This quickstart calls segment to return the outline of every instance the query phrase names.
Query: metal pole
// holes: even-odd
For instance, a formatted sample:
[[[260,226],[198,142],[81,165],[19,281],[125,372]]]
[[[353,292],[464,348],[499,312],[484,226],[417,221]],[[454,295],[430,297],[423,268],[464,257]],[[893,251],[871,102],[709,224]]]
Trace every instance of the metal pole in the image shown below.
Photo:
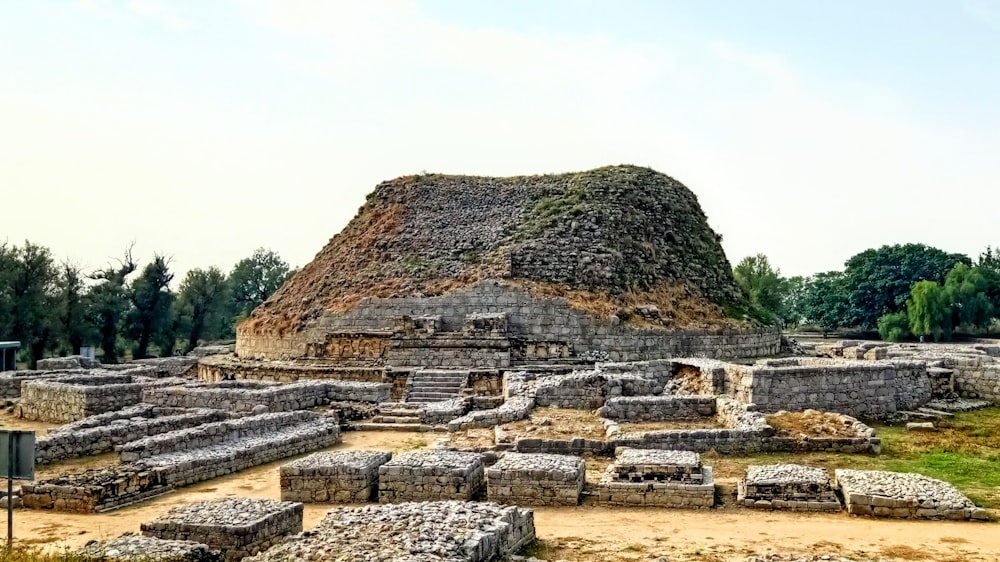
[[[8,478],[7,493],[7,550],[10,551],[12,547],[13,533],[13,482],[14,460],[14,443],[13,434],[8,434],[8,461],[7,474]]]

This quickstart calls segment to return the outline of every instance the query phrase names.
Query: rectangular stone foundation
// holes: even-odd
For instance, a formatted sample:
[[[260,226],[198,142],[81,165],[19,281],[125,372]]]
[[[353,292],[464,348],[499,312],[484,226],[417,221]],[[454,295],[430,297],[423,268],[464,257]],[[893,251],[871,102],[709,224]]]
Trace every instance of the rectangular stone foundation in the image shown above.
[[[152,521],[141,525],[143,535],[162,539],[189,541],[205,544],[211,548],[220,550],[226,560],[232,561],[256,554],[278,543],[284,536],[301,532],[303,528],[303,504],[262,499],[238,498],[225,498],[217,500],[184,505],[174,508]]]
[[[207,545],[190,541],[167,540],[139,535],[127,534],[114,539],[90,542],[75,553],[75,560],[89,560],[105,562],[134,562],[138,560],[154,560],[158,562],[220,562],[224,560],[219,551],[210,549]]]
[[[320,452],[284,465],[280,469],[280,479],[281,497],[282,501],[315,502],[362,503],[378,499],[378,468],[391,460],[393,453],[380,451],[342,451],[340,452]]]
[[[383,503],[403,501],[469,500],[475,498],[482,490],[485,484],[484,477],[484,466],[481,456],[476,453],[431,450],[433,451],[418,451],[395,458],[379,467],[379,501]]]
[[[777,465],[752,465],[748,467],[746,474],[738,483],[737,504],[748,508],[802,511],[840,511],[842,507],[831,486],[828,471],[824,468],[815,468],[786,464]]]
[[[865,515],[878,517],[964,520],[969,519],[988,520],[988,513],[975,505],[950,484],[915,473],[903,473],[838,469],[835,473],[835,486],[841,490],[848,512],[854,515]]]
[[[714,481],[711,467],[701,465],[699,454],[688,451],[664,450],[645,450],[619,447],[616,451],[616,460],[605,472],[598,485],[598,503],[614,506],[645,506],[691,508],[711,508],[714,504]]]
[[[581,458],[568,455],[528,454],[508,452],[496,463],[486,470],[487,482],[487,499],[498,503],[533,506],[556,505],[577,505],[585,483],[585,463]]]

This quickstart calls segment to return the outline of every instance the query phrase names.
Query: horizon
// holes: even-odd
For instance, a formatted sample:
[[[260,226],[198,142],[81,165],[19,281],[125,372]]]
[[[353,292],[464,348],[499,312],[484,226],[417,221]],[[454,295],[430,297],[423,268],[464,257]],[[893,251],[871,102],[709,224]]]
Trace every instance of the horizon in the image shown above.
[[[791,1],[749,6],[736,2],[513,2],[505,6],[449,1],[392,1],[349,4],[314,2],[83,0],[0,5],[0,120],[0,180],[9,212],[3,236],[10,245],[30,241],[90,270],[115,260],[134,240],[136,261],[147,263],[156,252],[172,258],[176,284],[190,268],[216,266],[225,271],[259,247],[272,249],[293,267],[303,267],[352,218],[376,184],[405,174],[434,173],[500,176],[572,172],[623,163],[649,167],[675,178],[694,192],[732,263],[761,252],[787,277],[841,269],[850,256],[882,245],[920,243],[974,258],[1000,241],[987,210],[1000,202],[1000,190],[989,188],[1000,173],[994,154],[1000,146],[1000,76],[993,70],[1000,45],[1000,1],[805,4]]]

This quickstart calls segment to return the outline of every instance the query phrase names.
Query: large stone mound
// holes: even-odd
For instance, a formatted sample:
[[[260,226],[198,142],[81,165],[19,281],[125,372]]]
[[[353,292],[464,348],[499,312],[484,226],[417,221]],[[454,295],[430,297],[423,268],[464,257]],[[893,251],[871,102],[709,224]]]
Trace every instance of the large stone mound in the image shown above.
[[[316,257],[255,312],[243,330],[278,333],[297,331],[321,316],[350,309],[365,297],[435,296],[491,278],[521,284],[534,291],[570,297],[570,304],[610,298],[628,304],[627,295],[642,295],[643,303],[668,302],[678,309],[697,310],[688,316],[708,322],[724,317],[718,305],[733,301],[737,294],[728,261],[695,196],[679,181],[645,167],[612,166],[579,173],[501,178],[437,175],[406,176],[380,184],[345,229],[334,237]]]

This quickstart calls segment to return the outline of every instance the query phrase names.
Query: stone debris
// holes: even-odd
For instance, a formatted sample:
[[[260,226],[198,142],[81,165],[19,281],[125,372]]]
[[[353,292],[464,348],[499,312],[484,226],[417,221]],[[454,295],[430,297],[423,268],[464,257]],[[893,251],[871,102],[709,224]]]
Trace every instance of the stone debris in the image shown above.
[[[303,381],[285,384],[250,381],[225,381],[214,383],[193,383],[166,388],[150,388],[143,392],[143,401],[165,407],[198,408],[209,408],[250,414],[257,406],[266,406],[269,412],[282,412],[308,409],[338,401],[370,402],[375,403],[387,401],[391,391],[390,384],[347,381]]]
[[[281,496],[282,501],[317,502],[360,503],[377,499],[378,483],[378,468],[392,459],[392,453],[384,451],[338,451],[336,452],[319,452],[284,465],[279,469]]]
[[[973,519],[985,520],[989,518],[986,511],[977,507],[951,484],[915,473],[837,469],[835,473],[835,486],[841,491],[849,513],[857,515],[869,515],[881,517],[940,519],[950,519],[954,520]]]
[[[221,551],[226,560],[238,560],[258,553],[281,541],[283,536],[303,532],[303,503],[281,502],[265,499],[237,498],[224,498],[175,507],[152,521],[141,524],[141,532],[146,536],[170,540],[187,540],[205,544]]]
[[[586,409],[594,410],[603,406],[607,398],[617,396],[635,396],[659,394],[663,387],[654,380],[637,374],[619,373],[606,373],[594,370],[592,371],[579,371],[566,375],[549,376],[540,379],[535,389],[535,402],[538,407],[554,406],[563,408]]]
[[[749,508],[803,511],[840,511],[842,507],[831,485],[829,474],[825,468],[815,468],[792,464],[777,464],[773,465],[749,465],[745,475],[738,483],[737,503]]]
[[[693,508],[711,508],[714,504],[715,487],[711,467],[702,465],[698,454],[688,451],[642,450],[625,448],[618,448],[615,462],[607,468],[598,485],[598,501],[602,504],[616,506],[647,506]]]
[[[333,508],[316,528],[292,537],[259,555],[249,558],[245,562],[272,562],[345,560],[371,562],[491,562],[516,553],[535,539],[533,510],[490,503],[451,501],[437,501]]]
[[[169,540],[127,533],[114,539],[89,542],[73,554],[86,561],[115,562],[221,562],[224,560],[219,551],[210,549],[206,544],[185,540]]]
[[[474,410],[465,415],[452,420],[448,422],[448,431],[453,432],[476,428],[483,428],[496,426],[521,420],[528,418],[535,405],[533,397],[515,396],[507,399],[499,408],[484,410]]]
[[[509,452],[503,455],[495,464],[486,470],[488,500],[499,503],[534,506],[555,505],[577,505],[584,487],[586,470],[584,460],[579,457],[568,455],[540,454],[528,454]]]
[[[909,431],[935,431],[935,427],[933,422],[908,422],[905,427]]]
[[[949,412],[962,412],[975,410],[989,407],[993,404],[987,400],[969,399],[965,399],[957,397],[951,397],[947,398],[942,398],[933,400],[924,405],[931,409]]]
[[[398,456],[379,467],[379,501],[385,503],[405,501],[449,500],[470,500],[476,498],[485,486],[483,457],[475,453],[440,450],[416,451]]]

